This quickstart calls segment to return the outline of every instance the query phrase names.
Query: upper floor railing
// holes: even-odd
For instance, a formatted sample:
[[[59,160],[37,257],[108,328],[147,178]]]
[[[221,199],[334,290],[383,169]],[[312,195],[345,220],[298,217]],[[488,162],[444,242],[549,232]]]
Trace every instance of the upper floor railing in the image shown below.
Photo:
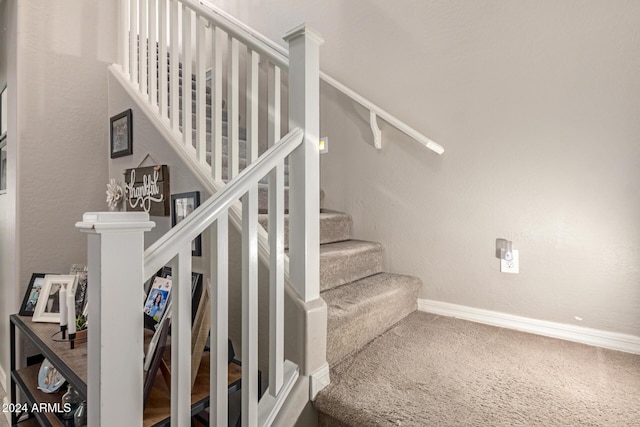
[[[424,146],[440,155],[444,152],[444,148],[409,125],[366,98],[322,71],[320,71],[320,78],[368,110],[370,114],[369,118],[376,148],[382,149],[382,136],[377,121],[378,117],[382,119]],[[217,21],[223,23],[227,31],[243,34],[246,42],[269,49],[273,52],[278,54],[284,64],[288,63],[288,53],[286,49],[224,11],[207,2],[199,2],[217,16]]]

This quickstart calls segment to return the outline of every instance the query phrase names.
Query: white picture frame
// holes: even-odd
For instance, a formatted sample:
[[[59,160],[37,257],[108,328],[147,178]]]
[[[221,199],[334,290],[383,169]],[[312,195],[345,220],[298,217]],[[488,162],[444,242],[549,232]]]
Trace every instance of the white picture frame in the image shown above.
[[[60,323],[61,314],[59,310],[59,292],[62,287],[67,288],[67,298],[70,295],[75,295],[78,279],[77,275],[46,275],[38,299],[32,320],[34,322]]]

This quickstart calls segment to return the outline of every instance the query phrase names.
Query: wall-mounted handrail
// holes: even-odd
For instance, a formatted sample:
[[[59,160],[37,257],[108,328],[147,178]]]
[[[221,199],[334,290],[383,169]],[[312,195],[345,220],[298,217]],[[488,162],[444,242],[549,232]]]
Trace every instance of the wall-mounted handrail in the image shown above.
[[[225,212],[235,203],[256,183],[277,166],[279,162],[286,158],[303,140],[303,131],[296,127],[272,147],[262,154],[257,162],[252,163],[229,182],[224,188],[202,204],[187,217],[171,229],[145,250],[145,258],[144,276],[147,280],[175,256],[175,248],[184,246],[193,240],[207,228],[219,217],[221,213]]]
[[[327,83],[370,111],[370,123],[374,137],[374,145],[381,150],[381,135],[376,119],[379,117],[410,137],[438,154],[445,152],[443,147],[393,115],[320,70],[320,78]],[[209,11],[208,17],[215,13],[215,20],[228,32],[236,37],[243,36],[241,40],[245,43],[251,42],[271,55],[282,59],[283,63],[278,65],[284,68],[288,68],[288,53],[285,48],[235,18],[226,12],[208,3],[201,1],[202,9]],[[189,4],[194,2],[189,0]]]

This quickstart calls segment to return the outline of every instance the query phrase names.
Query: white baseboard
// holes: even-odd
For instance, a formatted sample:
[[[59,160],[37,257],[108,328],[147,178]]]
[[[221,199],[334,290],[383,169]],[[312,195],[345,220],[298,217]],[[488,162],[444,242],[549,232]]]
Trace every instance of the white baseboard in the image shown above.
[[[310,377],[310,397],[313,402],[319,392],[330,384],[330,373],[329,364],[325,363],[313,373]]]
[[[459,305],[424,299],[418,299],[418,310],[439,315],[461,319],[550,337],[636,354],[640,354],[640,337],[636,336],[589,328],[534,319]]]

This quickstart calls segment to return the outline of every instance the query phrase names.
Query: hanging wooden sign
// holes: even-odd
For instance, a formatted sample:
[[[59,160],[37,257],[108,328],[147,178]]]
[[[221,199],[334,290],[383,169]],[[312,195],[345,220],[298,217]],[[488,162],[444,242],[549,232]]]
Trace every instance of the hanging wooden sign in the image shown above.
[[[169,174],[167,165],[157,165],[155,166],[134,168],[125,170],[125,202],[127,211],[143,211],[148,213],[153,216],[170,216],[170,195]]]

